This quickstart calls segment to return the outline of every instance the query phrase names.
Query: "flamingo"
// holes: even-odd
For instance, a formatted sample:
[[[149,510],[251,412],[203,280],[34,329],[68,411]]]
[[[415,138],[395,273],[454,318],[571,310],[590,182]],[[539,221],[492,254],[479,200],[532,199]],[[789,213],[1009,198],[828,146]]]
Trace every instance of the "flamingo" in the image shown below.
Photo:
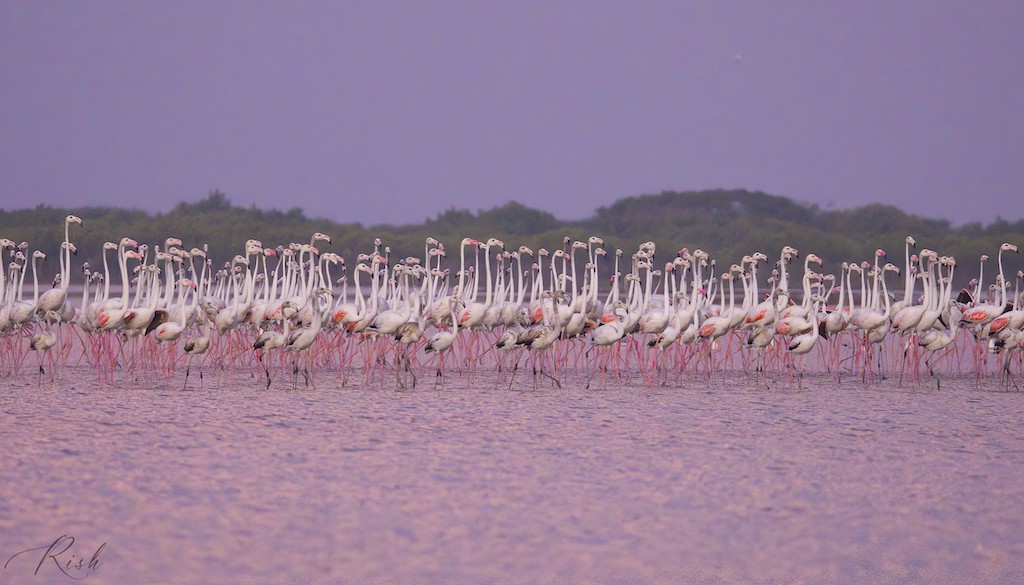
[[[1019,252],[1017,246],[1005,242],[1000,248],[998,257],[999,273],[997,277],[997,292],[993,303],[983,304],[977,304],[965,311],[962,316],[964,324],[979,328],[993,321],[1006,311],[1005,293],[1002,260],[1002,252],[1009,251]],[[980,291],[974,298],[980,298]]]
[[[891,312],[891,305],[885,282],[884,272],[889,271],[899,272],[899,268],[888,262],[880,271],[874,273],[874,277],[876,284],[880,282],[882,290],[881,298],[884,298],[885,311],[880,311],[878,304],[879,296],[874,294],[871,309],[857,312],[853,315],[852,324],[859,329],[869,332],[873,331],[889,324],[889,316]],[[888,332],[888,326],[884,329]]]
[[[628,312],[625,303],[620,300],[614,300],[611,307],[613,318],[604,322],[592,330],[591,335],[592,348],[596,346],[603,355],[598,367],[607,371],[608,362],[611,358],[610,347],[622,340],[625,334]],[[618,371],[618,361],[615,369]]]
[[[524,344],[534,356],[533,365],[534,375],[538,373],[537,362],[537,356],[552,346],[559,337],[562,327],[557,298],[549,291],[543,291],[542,296],[542,302],[545,296],[550,297],[552,301],[552,307],[550,311],[550,318],[545,312],[545,325],[534,329],[535,334],[524,340]],[[553,381],[560,388],[560,382],[552,376],[545,373],[541,364],[540,373]]]
[[[155,328],[155,337],[157,341],[163,343],[176,341],[187,328],[187,315],[190,313],[184,309],[184,294],[179,292],[180,317],[180,321],[166,321]],[[178,284],[183,287],[191,287],[193,291],[197,291],[197,286],[194,281],[187,279],[182,279]],[[193,314],[198,304],[198,294],[193,294],[194,302],[192,306]]]
[[[845,330],[849,323],[847,319],[845,303],[849,288],[846,284],[849,273],[849,265],[846,261],[841,264],[839,294],[840,296],[835,309],[828,314],[825,319],[825,331],[826,337],[833,336]]]
[[[892,311],[895,318],[904,307],[909,306],[912,302],[914,283],[914,269],[913,262],[918,261],[917,257],[910,252],[911,248],[916,249],[916,241],[912,236],[908,235],[905,239],[905,285],[903,297],[900,301],[893,303],[893,307]]]
[[[200,320],[199,334],[186,340],[184,346],[184,350],[189,357],[188,362],[183,390],[187,388],[187,384],[193,357],[197,355],[204,355],[210,347],[211,340],[210,335],[210,330],[206,315],[203,315]],[[203,378],[202,367],[201,361],[199,374],[201,382]]]
[[[770,293],[765,300],[753,306],[748,310],[744,320],[744,327],[751,328],[763,327],[770,322],[774,322],[775,318],[778,299],[774,298]],[[758,290],[757,286],[756,267],[760,261],[766,261],[767,257],[759,251],[751,256],[751,280],[753,287],[753,295],[756,299]]]
[[[594,329],[591,333],[591,337],[592,345],[600,347],[609,346],[621,340],[625,334],[625,321],[627,314],[625,304],[620,301],[615,301],[614,311],[615,319],[603,323]]]
[[[49,350],[56,344],[57,340],[56,335],[49,331],[40,331],[33,336],[30,342],[30,350],[34,350],[42,353],[39,357],[39,372],[40,376],[45,373],[42,363],[44,354],[49,358]],[[51,378],[53,373],[51,368]]]
[[[454,343],[459,333],[458,324],[458,320],[455,316],[456,310],[456,305],[461,301],[457,295],[453,295],[448,298],[449,310],[452,320],[452,329],[447,331],[439,331],[430,338],[424,348],[425,353],[438,353],[440,362],[435,376],[443,379],[444,373],[444,364],[445,356],[444,352],[450,349]]]
[[[794,336],[788,346],[788,350],[795,355],[803,355],[809,353],[816,344],[817,340],[820,336],[816,328],[812,328],[810,331]],[[812,314],[817,314],[824,303],[824,298],[819,295],[813,295],[812,302]]]
[[[124,237],[117,247],[119,264],[121,275],[122,294],[120,299],[106,299],[100,304],[94,321],[98,329],[104,331],[111,330],[121,327],[129,310],[128,303],[130,284],[127,271],[127,260],[132,259],[142,262],[142,256],[137,251],[125,249],[129,247],[138,247],[137,243],[132,239]]]
[[[49,312],[58,312],[64,306],[70,284],[70,267],[71,261],[70,257],[72,253],[77,254],[77,249],[70,243],[69,230],[72,223],[83,225],[82,219],[74,215],[68,215],[65,219],[65,237],[60,256],[60,286],[46,291],[39,298],[35,310],[37,315],[42,316]]]
[[[931,307],[935,290],[934,272],[936,253],[926,249],[922,251],[918,259],[920,270],[916,275],[911,277],[910,296],[903,299],[903,306],[899,308],[899,303],[893,303],[892,329],[902,334],[915,330],[925,314]],[[924,298],[920,305],[913,305],[913,297],[914,281],[921,279],[924,292]],[[925,269],[924,264],[926,259],[933,259]]]
[[[683,314],[678,308],[679,303],[685,299],[685,294],[681,292],[676,292],[672,298],[671,309],[669,323],[662,332],[653,339],[648,342],[648,347],[657,347],[662,350],[667,349],[674,342],[678,339],[684,328]]]
[[[949,330],[944,330],[934,329],[924,333],[920,338],[919,345],[932,353],[939,351],[949,346],[955,338],[958,331],[959,319],[952,320]]]
[[[722,284],[720,288],[722,310],[719,315],[707,317],[700,326],[698,332],[699,337],[714,340],[722,336],[728,331],[732,321],[731,317],[735,307],[734,297],[730,295],[730,305],[728,310],[724,310],[724,298],[725,282],[728,281],[731,286],[734,276],[730,273],[723,273],[721,277]]]
[[[921,333],[933,329],[937,323],[949,309],[949,302],[952,289],[951,285],[955,268],[955,258],[944,256],[937,259],[940,274],[942,265],[948,267],[947,276],[938,278],[936,282],[931,283],[932,293],[932,302],[930,307],[925,311],[916,327],[917,332]]]
[[[651,307],[650,292],[649,288],[645,302],[644,312],[641,317],[639,325],[641,333],[659,335],[668,327],[671,315],[671,306],[668,285],[671,279],[670,274],[675,269],[672,263],[665,263],[663,283],[663,297],[665,300],[665,305],[659,308]]]
[[[467,305],[459,317],[460,324],[467,329],[475,328],[482,324],[488,310],[493,300],[492,277],[489,251],[492,246],[496,246],[503,249],[505,245],[500,241],[494,238],[490,238],[485,244],[476,243],[485,253],[486,289],[484,302],[473,302]],[[478,273],[476,285],[480,282]],[[476,290],[474,293],[474,300],[476,295]]]
[[[993,319],[991,331],[998,332],[1012,330],[1019,330],[1024,328],[1024,309],[1021,308],[1020,282],[1024,277],[1024,271],[1018,271],[1016,281],[1012,307],[994,320]]]
[[[296,358],[293,364],[293,388],[294,388],[298,371],[298,360],[302,352],[306,351],[311,347],[322,327],[324,309],[319,301],[322,296],[330,296],[330,292],[325,288],[319,287],[312,292],[308,302],[313,303],[314,313],[311,324],[292,331],[289,335],[284,350],[296,353]],[[307,386],[312,385],[315,390],[315,384],[312,383],[308,363],[303,370],[304,379]]]
[[[39,296],[37,270],[37,260],[41,259],[45,260],[46,256],[42,251],[37,250],[32,253],[32,268],[34,289],[32,303],[21,301],[21,291],[19,288],[19,300],[11,307],[10,314],[10,318],[13,324],[17,326],[21,326],[30,322],[34,315],[35,308],[37,304]]]

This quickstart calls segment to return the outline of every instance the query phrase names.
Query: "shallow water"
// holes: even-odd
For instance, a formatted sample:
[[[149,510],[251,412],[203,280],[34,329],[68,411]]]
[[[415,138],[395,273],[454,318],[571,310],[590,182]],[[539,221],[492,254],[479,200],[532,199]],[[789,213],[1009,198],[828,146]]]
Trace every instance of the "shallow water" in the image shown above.
[[[785,376],[762,383],[744,378],[690,381],[677,388],[600,377],[588,388],[570,376],[560,389],[521,375],[510,390],[486,377],[450,377],[443,391],[422,382],[413,391],[359,384],[355,376],[343,388],[334,373],[318,372],[316,390],[265,389],[247,374],[207,373],[201,389],[181,391],[181,376],[98,387],[83,369],[53,384],[28,375],[5,381],[0,397],[0,486],[0,560],[71,534],[77,541],[60,559],[89,559],[103,541],[99,568],[70,571],[90,583],[583,582],[803,583],[1024,583],[1024,441],[1019,424],[1024,395],[972,378],[896,386],[806,378],[800,387]],[[34,576],[42,551],[16,556],[0,574],[0,583],[70,583],[49,558]]]

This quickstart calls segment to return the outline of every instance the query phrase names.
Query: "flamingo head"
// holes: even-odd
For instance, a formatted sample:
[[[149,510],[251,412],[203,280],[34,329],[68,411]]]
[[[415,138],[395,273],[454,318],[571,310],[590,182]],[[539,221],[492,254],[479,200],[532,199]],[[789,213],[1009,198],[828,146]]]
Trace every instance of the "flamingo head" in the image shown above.
[[[75,223],[81,226],[83,223],[82,219],[77,216],[73,215],[69,215],[66,217],[66,221],[69,225],[71,223]]]

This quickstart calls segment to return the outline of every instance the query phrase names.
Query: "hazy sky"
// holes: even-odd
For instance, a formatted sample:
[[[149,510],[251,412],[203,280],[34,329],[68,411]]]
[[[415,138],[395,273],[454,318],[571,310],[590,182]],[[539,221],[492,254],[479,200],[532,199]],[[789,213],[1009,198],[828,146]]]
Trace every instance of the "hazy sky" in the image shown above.
[[[286,209],[298,205],[311,215],[368,223],[417,222],[451,206],[476,210],[516,200],[566,218],[581,218],[620,197],[671,189],[748,188],[839,207],[886,200],[919,214],[963,221],[1024,217],[1024,1],[906,1],[596,2],[443,0],[332,2],[239,1],[100,2],[0,0],[0,207],[11,209],[43,203],[125,205],[158,211],[222,188],[235,203]]]

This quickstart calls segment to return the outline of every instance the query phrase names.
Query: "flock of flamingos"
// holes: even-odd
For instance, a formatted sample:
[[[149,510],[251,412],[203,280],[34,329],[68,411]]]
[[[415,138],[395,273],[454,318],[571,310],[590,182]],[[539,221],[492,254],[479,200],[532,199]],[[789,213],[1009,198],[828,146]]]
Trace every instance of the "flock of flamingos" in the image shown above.
[[[471,374],[482,368],[513,383],[517,371],[557,383],[570,373],[609,376],[639,374],[651,380],[730,370],[801,378],[810,358],[816,371],[861,378],[934,376],[967,370],[980,377],[997,373],[1016,388],[1024,340],[1024,305],[1020,288],[1024,273],[1004,275],[1002,254],[1019,250],[1006,242],[997,250],[997,270],[986,287],[984,255],[977,276],[966,289],[953,290],[955,259],[917,246],[908,235],[902,265],[891,264],[880,248],[870,260],[841,263],[837,274],[822,274],[822,258],[784,246],[776,263],[757,251],[719,273],[706,251],[681,249],[658,262],[653,242],[643,243],[633,254],[607,253],[600,238],[565,242],[556,250],[509,249],[501,240],[463,238],[456,261],[438,240],[427,238],[423,258],[394,258],[378,238],[371,253],[359,254],[351,273],[339,255],[317,249],[331,237],[316,232],[309,242],[271,248],[253,239],[229,262],[215,269],[204,248],[185,249],[176,237],[151,247],[127,237],[104,244],[102,272],[86,264],[73,271],[71,227],[83,221],[69,214],[60,253],[60,272],[46,291],[40,291],[37,263],[46,254],[0,238],[0,254],[11,255],[8,270],[0,272],[1,369],[15,373],[35,350],[41,379],[48,365],[50,378],[70,365],[90,365],[106,383],[118,372],[167,375],[185,365],[185,388],[195,358],[200,368],[250,368],[269,388],[277,372],[315,387],[313,372],[334,369],[344,378],[361,369],[365,377],[393,376],[402,388],[427,371],[442,385],[447,373]],[[33,287],[29,298],[24,282],[31,269]],[[602,275],[600,267],[612,264],[612,273]]]

